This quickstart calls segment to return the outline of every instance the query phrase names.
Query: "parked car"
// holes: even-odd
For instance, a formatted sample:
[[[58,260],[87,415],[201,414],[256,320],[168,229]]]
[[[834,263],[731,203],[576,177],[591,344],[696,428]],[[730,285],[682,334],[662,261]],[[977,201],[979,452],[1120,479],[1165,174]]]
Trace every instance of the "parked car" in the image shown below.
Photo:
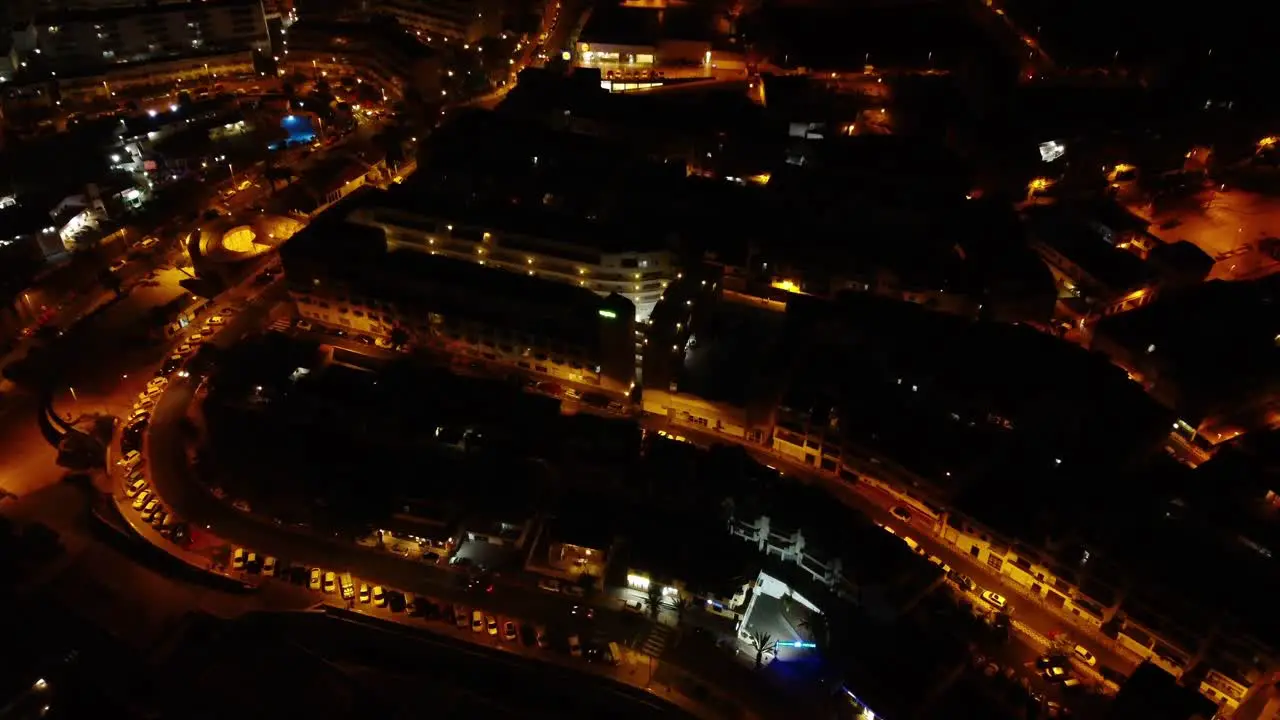
[[[368,604],[370,601],[370,587],[366,584],[362,583],[359,588],[358,595],[358,601],[362,604]]]
[[[517,638],[517,631],[515,623],[510,621],[506,621],[503,626],[502,636],[505,641],[515,641]]]
[[[486,625],[487,633],[492,636],[497,636],[499,632],[498,624],[496,618],[489,614],[486,618]]]
[[[907,523],[911,522],[912,517],[910,512],[906,508],[899,506],[895,506],[891,508],[890,513],[895,517]]]
[[[1005,609],[1007,605],[1007,600],[1002,596],[990,590],[985,590],[981,595],[982,599],[993,606],[999,609]]]
[[[537,584],[540,589],[550,592],[560,592],[560,583],[558,580],[551,578],[540,578]]]
[[[323,591],[327,594],[335,593],[337,589],[337,578],[336,573],[332,571],[329,571],[324,574]]]
[[[455,624],[459,628],[466,629],[468,622],[468,613],[465,607],[455,604],[453,607],[453,615]]]
[[[322,577],[322,572],[320,568],[312,568],[310,572],[309,581],[309,588],[314,591],[318,591],[321,589]]]
[[[143,490],[134,499],[132,506],[134,510],[141,510],[151,498],[151,491]]]
[[[549,646],[549,642],[546,629],[544,626],[537,626],[535,629],[535,637],[536,645],[541,649],[547,649]]]
[[[473,632],[483,632],[484,628],[484,621],[483,614],[477,610],[473,610],[471,617],[471,625]]]
[[[264,560],[261,567],[261,571],[264,576],[271,577],[275,575],[277,568],[277,559],[273,556],[267,556]]]
[[[639,600],[635,600],[633,601],[629,601],[624,604],[624,609],[632,613],[642,614],[644,610],[643,602]]]
[[[582,647],[578,634],[571,634],[568,638],[568,649],[572,657],[582,657]]]
[[[236,548],[233,552],[231,563],[233,569],[242,570],[245,566],[246,556],[246,552],[244,548]]]
[[[1043,677],[1050,682],[1061,682],[1067,678],[1067,672],[1063,667],[1054,665],[1045,668],[1042,672]]]
[[[132,484],[127,487],[126,492],[126,496],[129,498],[134,498],[147,487],[147,483],[145,479],[140,478],[135,480]]]
[[[373,604],[377,607],[385,607],[387,603],[386,593],[383,587],[379,585],[374,585],[372,592],[372,596]]]
[[[1077,657],[1091,667],[1097,665],[1097,658],[1088,650],[1080,645],[1076,645],[1073,650]]]

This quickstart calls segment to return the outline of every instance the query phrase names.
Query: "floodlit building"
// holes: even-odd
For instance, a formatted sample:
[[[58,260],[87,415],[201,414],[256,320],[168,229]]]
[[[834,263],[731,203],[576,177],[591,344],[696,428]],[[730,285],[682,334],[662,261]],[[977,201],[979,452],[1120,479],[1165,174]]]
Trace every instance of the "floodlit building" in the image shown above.
[[[502,28],[503,3],[493,0],[377,0],[375,4],[377,10],[394,18],[397,22],[424,42],[453,41],[465,43],[496,35]]]
[[[675,255],[657,239],[618,225],[574,220],[554,213],[510,207],[486,209],[465,207],[438,201],[412,181],[371,196],[348,216],[351,223],[379,229],[385,234],[389,249],[446,257],[533,278],[586,289],[604,297],[618,295],[633,303],[637,320],[646,318],[678,271]]]
[[[314,323],[387,339],[402,332],[415,344],[479,362],[498,363],[555,378],[561,378],[615,392],[629,392],[634,375],[634,306],[620,295],[599,296],[589,290],[495,269],[479,264],[394,246],[380,230],[345,222],[345,204],[341,204],[305,230],[297,234],[282,248],[285,271],[301,316]]]
[[[264,51],[270,47],[261,1],[257,0],[222,0],[217,2],[160,4],[131,7],[106,7],[55,14],[36,20],[37,49],[42,58],[56,68],[66,70],[124,63],[145,62],[182,55],[246,49]]]

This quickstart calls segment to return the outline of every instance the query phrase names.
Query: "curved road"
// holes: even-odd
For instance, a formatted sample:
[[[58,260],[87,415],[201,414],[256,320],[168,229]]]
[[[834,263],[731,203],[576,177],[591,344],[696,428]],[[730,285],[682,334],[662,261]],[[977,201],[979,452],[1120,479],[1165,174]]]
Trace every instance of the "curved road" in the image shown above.
[[[540,662],[422,630],[408,630],[396,622],[373,620],[341,610],[327,612],[256,615],[246,619],[266,632],[279,633],[340,667],[359,667],[358,677],[382,697],[409,711],[448,708],[447,715],[475,714],[496,720],[541,717],[606,717],[624,720],[648,718],[690,718],[688,714],[645,691],[551,664]]]

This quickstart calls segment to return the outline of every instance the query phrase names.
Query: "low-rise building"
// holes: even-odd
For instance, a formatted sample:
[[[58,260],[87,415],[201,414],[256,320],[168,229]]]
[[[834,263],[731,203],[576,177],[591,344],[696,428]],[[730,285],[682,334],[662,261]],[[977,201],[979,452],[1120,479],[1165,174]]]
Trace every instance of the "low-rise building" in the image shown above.
[[[1131,718],[1142,718],[1150,720],[1212,720],[1218,716],[1218,708],[1211,702],[1191,689],[1179,685],[1174,677],[1163,670],[1147,662],[1138,667],[1121,688],[1110,708],[1108,718],[1115,720],[1127,720]]]
[[[659,237],[623,225],[575,220],[569,216],[517,207],[471,207],[443,200],[412,180],[371,196],[347,217],[351,223],[381,229],[390,249],[447,257],[538,279],[585,288],[605,297],[616,293],[635,304],[638,319],[644,319],[678,272],[675,257]]]
[[[431,254],[391,247],[382,231],[345,222],[345,208],[341,206],[290,239],[281,250],[287,277],[301,317],[324,325],[387,338],[400,331],[417,344],[482,362],[499,363],[552,377],[559,377],[617,392],[628,392],[634,376],[634,305],[616,294],[604,298],[590,291]]]
[[[716,614],[731,615],[745,612],[750,590],[761,566],[759,555],[750,547],[732,539],[720,529],[702,519],[648,509],[633,517],[625,546],[619,553],[619,563],[626,566],[626,586],[637,593],[658,595],[664,607],[674,607],[683,602],[686,609],[700,606],[712,609]]]
[[[530,557],[526,567],[540,570],[549,569],[563,579],[575,581],[583,575],[603,581],[618,540],[611,522],[596,514],[588,514],[585,507],[579,511],[561,512],[542,523],[540,543],[535,546],[534,552],[544,551],[542,556]]]
[[[1140,311],[1102,319],[1095,329],[1091,347],[1130,372],[1159,402],[1172,409],[1180,420],[1177,430],[1189,441],[1207,449],[1249,430],[1274,427],[1280,415],[1280,365],[1277,361],[1280,316],[1275,299],[1280,283],[1276,275],[1248,282],[1215,281],[1166,295]]]
[[[1062,303],[1066,310],[1084,322],[1090,322],[1094,318],[1133,310],[1151,301],[1155,295],[1156,276],[1137,254],[1121,249],[1122,237],[1105,226],[1079,219],[1065,209],[1054,206],[1033,206],[1026,211],[1028,228],[1034,248],[1053,273],[1061,291]]]
[[[843,506],[831,503],[828,496],[817,489],[767,477],[755,488],[738,493],[727,501],[729,534],[747,541],[769,557],[777,558],[786,564],[798,566],[807,580],[825,587],[838,596],[858,606],[866,616],[887,623],[910,610],[943,579],[940,572],[899,538],[878,528],[867,517]]]
[[[666,78],[679,75],[712,76],[714,66],[722,62],[712,47],[710,27],[705,16],[692,8],[670,7],[647,7],[600,4],[592,9],[577,40],[575,61],[579,66],[598,68],[608,77],[622,78],[647,76],[650,71],[661,70]],[[742,67],[740,57],[735,65]]]

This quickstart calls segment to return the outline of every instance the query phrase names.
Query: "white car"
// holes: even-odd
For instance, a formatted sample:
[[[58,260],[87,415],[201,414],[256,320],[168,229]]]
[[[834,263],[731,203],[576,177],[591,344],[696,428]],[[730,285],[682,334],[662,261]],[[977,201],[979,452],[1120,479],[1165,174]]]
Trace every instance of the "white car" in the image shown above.
[[[385,592],[382,586],[373,586],[372,595],[373,604],[377,607],[385,607],[387,603]]]
[[[277,559],[273,556],[267,556],[262,563],[261,572],[263,576],[271,577],[275,575],[277,564]]]
[[[214,315],[208,319],[207,324],[209,326],[217,326],[225,324],[225,318],[220,315]]]
[[[312,568],[310,572],[309,581],[309,588],[314,591],[317,591],[321,589],[322,570],[318,568]]]
[[[895,517],[905,522],[910,522],[912,517],[910,511],[903,507],[899,506],[895,506],[891,508],[890,513]]]
[[[1096,657],[1087,649],[1080,645],[1076,645],[1073,650],[1075,655],[1081,660],[1091,667],[1096,665],[1097,661]]]
[[[328,594],[336,593],[337,585],[336,575],[333,571],[329,571],[324,574],[323,591]]]
[[[167,377],[156,377],[150,380],[147,385],[148,391],[155,390],[159,391],[164,389],[167,385],[169,381]]]
[[[625,610],[638,614],[643,613],[643,602],[639,600],[627,601],[624,606]]]
[[[990,590],[987,590],[982,592],[981,596],[983,600],[995,607],[1002,610],[1006,608],[1007,604],[1006,598]]]
[[[246,557],[246,552],[244,548],[236,548],[233,553],[231,561],[232,567],[233,569],[240,570],[245,567]]]

